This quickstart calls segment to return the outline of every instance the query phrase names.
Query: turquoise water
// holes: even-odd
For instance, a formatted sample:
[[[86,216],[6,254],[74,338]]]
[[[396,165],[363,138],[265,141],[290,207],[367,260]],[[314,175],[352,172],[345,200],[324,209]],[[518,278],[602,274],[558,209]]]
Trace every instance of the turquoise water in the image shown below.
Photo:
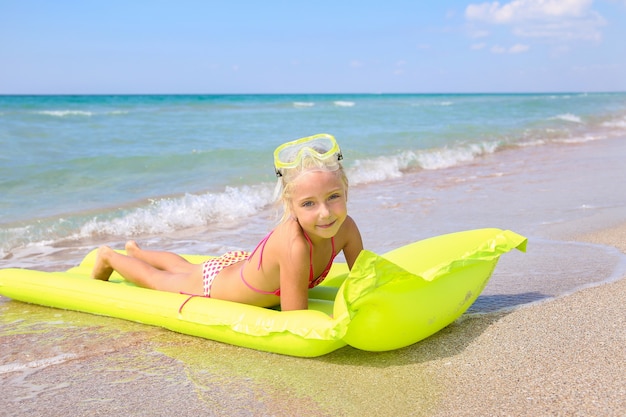
[[[622,93],[589,94],[270,95],[98,96],[0,96],[0,258],[11,259],[21,250],[34,250],[87,241],[92,244],[136,238],[152,238],[204,228],[235,227],[268,210],[275,180],[272,163],[272,150],[280,143],[316,133],[329,132],[340,142],[353,191],[416,175],[424,179],[427,173],[443,176],[456,167],[476,163],[504,151],[521,153],[528,148],[546,149],[619,136],[626,134],[626,94]],[[428,183],[421,185],[428,194]],[[414,186],[405,183],[406,191]],[[228,240],[228,229],[222,236]]]

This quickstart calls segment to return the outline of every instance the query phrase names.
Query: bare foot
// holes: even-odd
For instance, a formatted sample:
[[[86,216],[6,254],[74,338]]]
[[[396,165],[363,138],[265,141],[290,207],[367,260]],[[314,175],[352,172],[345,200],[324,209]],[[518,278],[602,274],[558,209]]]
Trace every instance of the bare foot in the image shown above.
[[[112,249],[106,246],[101,246],[98,250],[94,267],[92,271],[92,278],[99,280],[108,281],[108,280],[113,272],[113,268],[111,268],[108,262],[108,256],[112,251]]]
[[[136,257],[136,252],[140,251],[141,249],[138,245],[135,240],[129,240],[125,245],[125,249],[127,253],[127,255],[132,257]]]

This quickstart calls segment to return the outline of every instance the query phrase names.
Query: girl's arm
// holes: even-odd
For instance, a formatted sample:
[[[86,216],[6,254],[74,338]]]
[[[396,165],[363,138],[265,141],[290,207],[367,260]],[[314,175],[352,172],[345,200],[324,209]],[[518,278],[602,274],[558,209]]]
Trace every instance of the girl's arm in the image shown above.
[[[309,250],[307,242],[303,239],[300,241],[295,241],[279,254],[280,276],[280,286],[281,292],[280,299],[282,311],[299,310],[304,310],[308,309],[308,290],[309,266],[310,262],[309,257]]]

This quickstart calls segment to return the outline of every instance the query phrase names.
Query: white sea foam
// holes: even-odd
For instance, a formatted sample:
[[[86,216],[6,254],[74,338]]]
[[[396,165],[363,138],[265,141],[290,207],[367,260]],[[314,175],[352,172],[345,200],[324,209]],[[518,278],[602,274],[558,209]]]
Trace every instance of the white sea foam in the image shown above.
[[[397,178],[402,176],[402,170],[407,168],[410,158],[408,153],[397,156],[382,156],[375,159],[359,160],[355,161],[353,167],[348,170],[348,175],[351,184],[355,185],[383,181],[383,180]]]
[[[621,118],[623,119],[619,119],[603,122],[601,125],[604,127],[622,129],[626,129],[626,118]]]
[[[268,184],[252,186],[246,186],[239,188],[227,187],[223,193],[208,193],[200,195],[188,194],[180,198],[174,198],[153,200],[148,207],[140,207],[130,211],[120,217],[109,219],[102,219],[94,218],[85,223],[76,237],[81,238],[102,235],[122,236],[127,235],[158,234],[215,223],[222,224],[233,222],[255,214],[262,208],[271,203],[272,199],[273,186]]]
[[[84,116],[89,117],[93,115],[93,112],[88,111],[70,110],[46,110],[48,111],[43,111],[35,112],[38,114],[52,116],[56,117],[77,116]]]
[[[580,117],[570,113],[564,113],[566,114],[561,114],[551,118],[551,120],[561,120],[570,122],[575,123],[582,123],[582,121]]]
[[[11,363],[3,365],[0,365],[0,375],[3,374],[20,371],[28,369],[39,369],[54,365],[60,364],[79,357],[75,354],[61,354],[54,357],[34,360],[26,363]]]
[[[52,247],[60,241],[76,241],[104,236],[122,237],[163,234],[213,224],[223,226],[236,223],[259,212],[273,201],[274,185],[267,183],[236,188],[228,186],[222,193],[188,194],[180,197],[155,199],[146,205],[122,211],[110,212],[87,218],[80,214],[50,221],[40,221],[33,224],[0,229],[0,259],[11,256],[17,248],[25,256],[33,250],[33,256],[40,254],[44,247]]]
[[[442,169],[457,165],[461,163],[470,161],[482,155],[494,153],[499,145],[495,142],[483,142],[485,143],[472,144],[451,148],[444,148],[418,154],[418,162],[420,167],[424,169]]]
[[[335,101],[332,103],[336,106],[341,107],[351,107],[355,106],[356,103],[352,101]]]
[[[588,134],[588,135],[572,137],[568,138],[555,139],[554,142],[568,144],[577,144],[589,142],[597,140],[605,139],[605,136],[596,135],[592,135]]]
[[[356,161],[349,173],[351,183],[358,184],[376,182],[401,177],[403,172],[413,167],[426,170],[444,169],[473,160],[479,156],[495,152],[499,146],[497,142],[483,142],[485,143],[460,145],[456,147],[434,149],[418,151],[406,151],[394,156],[383,156],[373,159]]]
[[[548,97],[549,99],[558,100],[566,100],[571,98],[571,96],[569,95],[552,95]]]
[[[529,140],[517,142],[516,141],[515,146],[522,147],[520,148],[526,147],[541,146],[546,144],[546,141],[542,139],[532,139],[534,140]]]
[[[311,107],[315,106],[315,103],[313,102],[293,102],[293,106],[296,107]]]
[[[447,100],[443,101],[426,101],[428,102],[421,101],[417,102],[413,102],[409,104],[412,107],[434,107],[432,106],[446,107],[451,106],[455,103],[452,101]]]

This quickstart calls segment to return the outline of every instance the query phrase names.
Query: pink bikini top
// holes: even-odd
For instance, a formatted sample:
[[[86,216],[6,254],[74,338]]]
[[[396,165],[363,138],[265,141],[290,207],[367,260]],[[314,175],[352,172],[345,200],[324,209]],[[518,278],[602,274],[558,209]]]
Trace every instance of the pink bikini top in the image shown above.
[[[312,288],[320,284],[327,276],[330,270],[335,257],[336,257],[335,248],[334,237],[331,238],[332,250],[332,255],[325,269],[319,277],[314,278],[313,259],[313,244],[308,235],[304,231],[304,236],[309,244],[310,250],[310,265],[309,284],[309,288]],[[272,295],[280,296],[280,287],[274,291],[266,291],[255,288],[246,281],[243,274],[243,269],[247,262],[249,262],[258,249],[261,248],[259,261],[257,269],[260,269],[262,264],[264,248],[270,236],[272,235],[273,231],[271,231],[265,238],[261,240],[257,246],[248,258],[246,262],[242,264],[240,271],[241,278],[244,284],[252,290],[258,293]]]

